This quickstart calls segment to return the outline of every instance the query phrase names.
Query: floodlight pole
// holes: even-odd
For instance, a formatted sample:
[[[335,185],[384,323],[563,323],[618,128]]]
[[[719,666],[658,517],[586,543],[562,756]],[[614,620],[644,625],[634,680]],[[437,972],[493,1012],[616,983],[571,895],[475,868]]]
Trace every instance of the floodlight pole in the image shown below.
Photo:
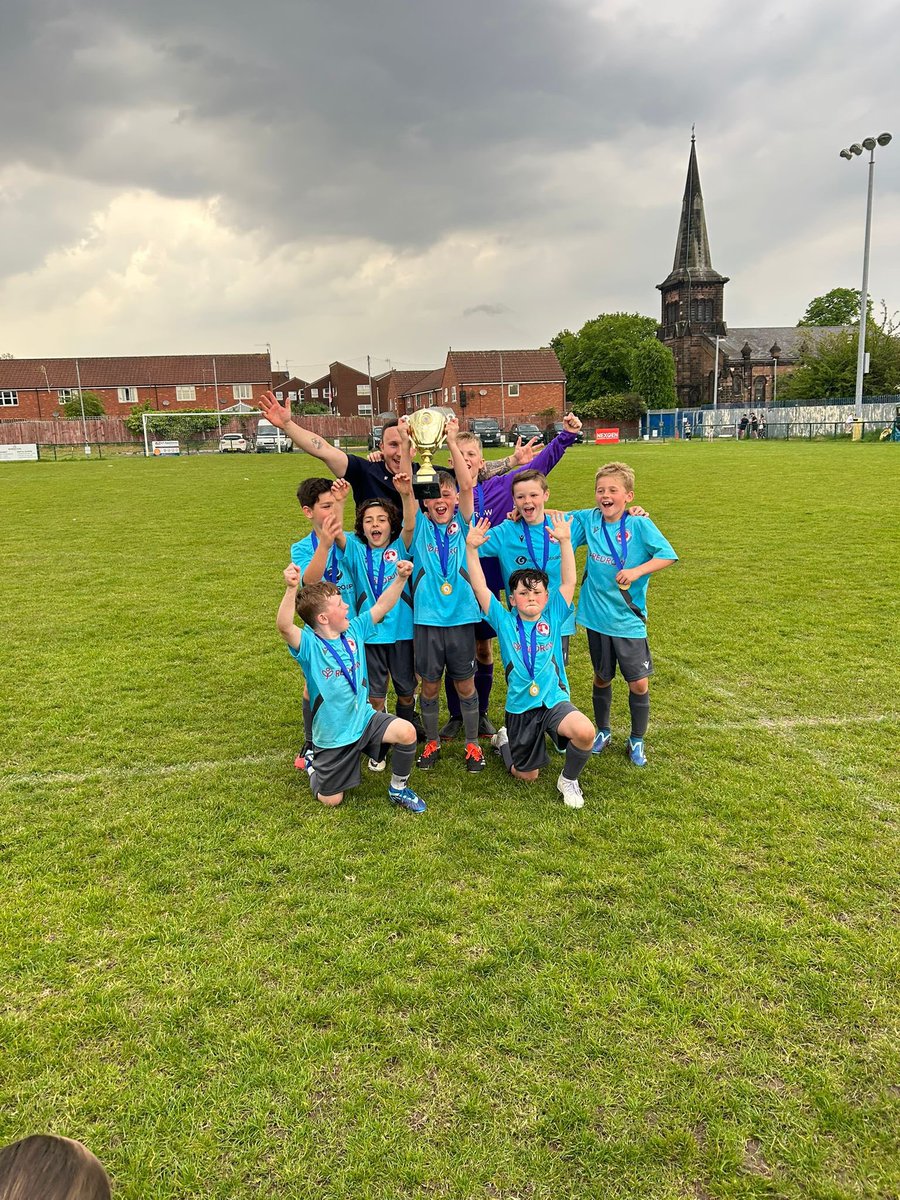
[[[719,349],[720,335],[717,333],[715,343],[715,364],[714,377],[713,400],[713,409],[717,411],[719,368]]]
[[[876,145],[886,146],[892,139],[891,133],[883,133],[877,137],[866,137],[861,144],[855,143],[848,148],[841,151],[840,156],[851,162],[853,155],[861,155],[863,147],[870,151],[868,176],[867,199],[862,282],[859,299],[859,326],[854,404],[855,440],[861,436],[862,400],[865,366],[865,345],[868,303],[868,278],[871,226],[874,184],[874,153]]]

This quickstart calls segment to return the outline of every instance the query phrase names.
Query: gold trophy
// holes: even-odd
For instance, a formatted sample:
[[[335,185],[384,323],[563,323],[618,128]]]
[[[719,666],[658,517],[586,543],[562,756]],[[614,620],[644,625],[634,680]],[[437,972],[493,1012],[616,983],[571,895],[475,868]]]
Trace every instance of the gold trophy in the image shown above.
[[[452,409],[445,407],[436,407],[419,410],[413,413],[408,422],[411,436],[421,461],[413,481],[413,492],[418,500],[438,498],[440,494],[440,489],[432,462],[433,456],[445,442],[446,426],[448,420],[456,419],[456,414]]]

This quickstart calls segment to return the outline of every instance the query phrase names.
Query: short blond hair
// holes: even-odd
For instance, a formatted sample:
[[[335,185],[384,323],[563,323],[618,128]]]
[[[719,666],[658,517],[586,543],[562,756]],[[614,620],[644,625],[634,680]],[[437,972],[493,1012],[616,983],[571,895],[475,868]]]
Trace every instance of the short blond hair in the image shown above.
[[[635,489],[635,474],[633,468],[622,462],[614,461],[605,464],[598,469],[595,476],[595,486],[603,476],[619,476],[622,481],[626,491],[633,493]]]
[[[457,442],[471,442],[476,444],[481,449],[483,448],[480,436],[473,432],[469,431],[464,431],[457,434]]]

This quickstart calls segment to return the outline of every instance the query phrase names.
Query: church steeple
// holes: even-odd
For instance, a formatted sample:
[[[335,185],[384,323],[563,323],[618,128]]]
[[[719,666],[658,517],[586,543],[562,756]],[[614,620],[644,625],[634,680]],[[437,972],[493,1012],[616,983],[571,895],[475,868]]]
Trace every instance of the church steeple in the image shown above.
[[[696,151],[696,140],[692,129],[690,155],[672,271],[658,287],[661,292],[661,322],[656,336],[673,351],[676,365],[676,387],[681,405],[695,403],[709,389],[712,372],[718,367],[713,363],[715,338],[726,333],[724,317],[724,286],[729,279],[715,271],[712,265]]]
[[[692,130],[691,147],[680,221],[672,270],[660,288],[678,282],[699,283],[728,281],[713,269],[697,160],[695,135]]]

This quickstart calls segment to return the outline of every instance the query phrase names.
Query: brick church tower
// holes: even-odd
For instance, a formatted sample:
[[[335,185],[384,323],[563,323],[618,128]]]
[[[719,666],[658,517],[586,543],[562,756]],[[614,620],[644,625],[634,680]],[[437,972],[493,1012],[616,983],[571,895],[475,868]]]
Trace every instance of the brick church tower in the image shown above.
[[[715,359],[714,344],[709,339],[727,333],[724,318],[724,286],[729,280],[714,270],[712,264],[696,155],[695,138],[692,131],[690,155],[681,216],[672,271],[658,287],[661,292],[661,323],[656,335],[674,353],[676,372],[676,389],[679,407],[688,407],[710,402]]]

